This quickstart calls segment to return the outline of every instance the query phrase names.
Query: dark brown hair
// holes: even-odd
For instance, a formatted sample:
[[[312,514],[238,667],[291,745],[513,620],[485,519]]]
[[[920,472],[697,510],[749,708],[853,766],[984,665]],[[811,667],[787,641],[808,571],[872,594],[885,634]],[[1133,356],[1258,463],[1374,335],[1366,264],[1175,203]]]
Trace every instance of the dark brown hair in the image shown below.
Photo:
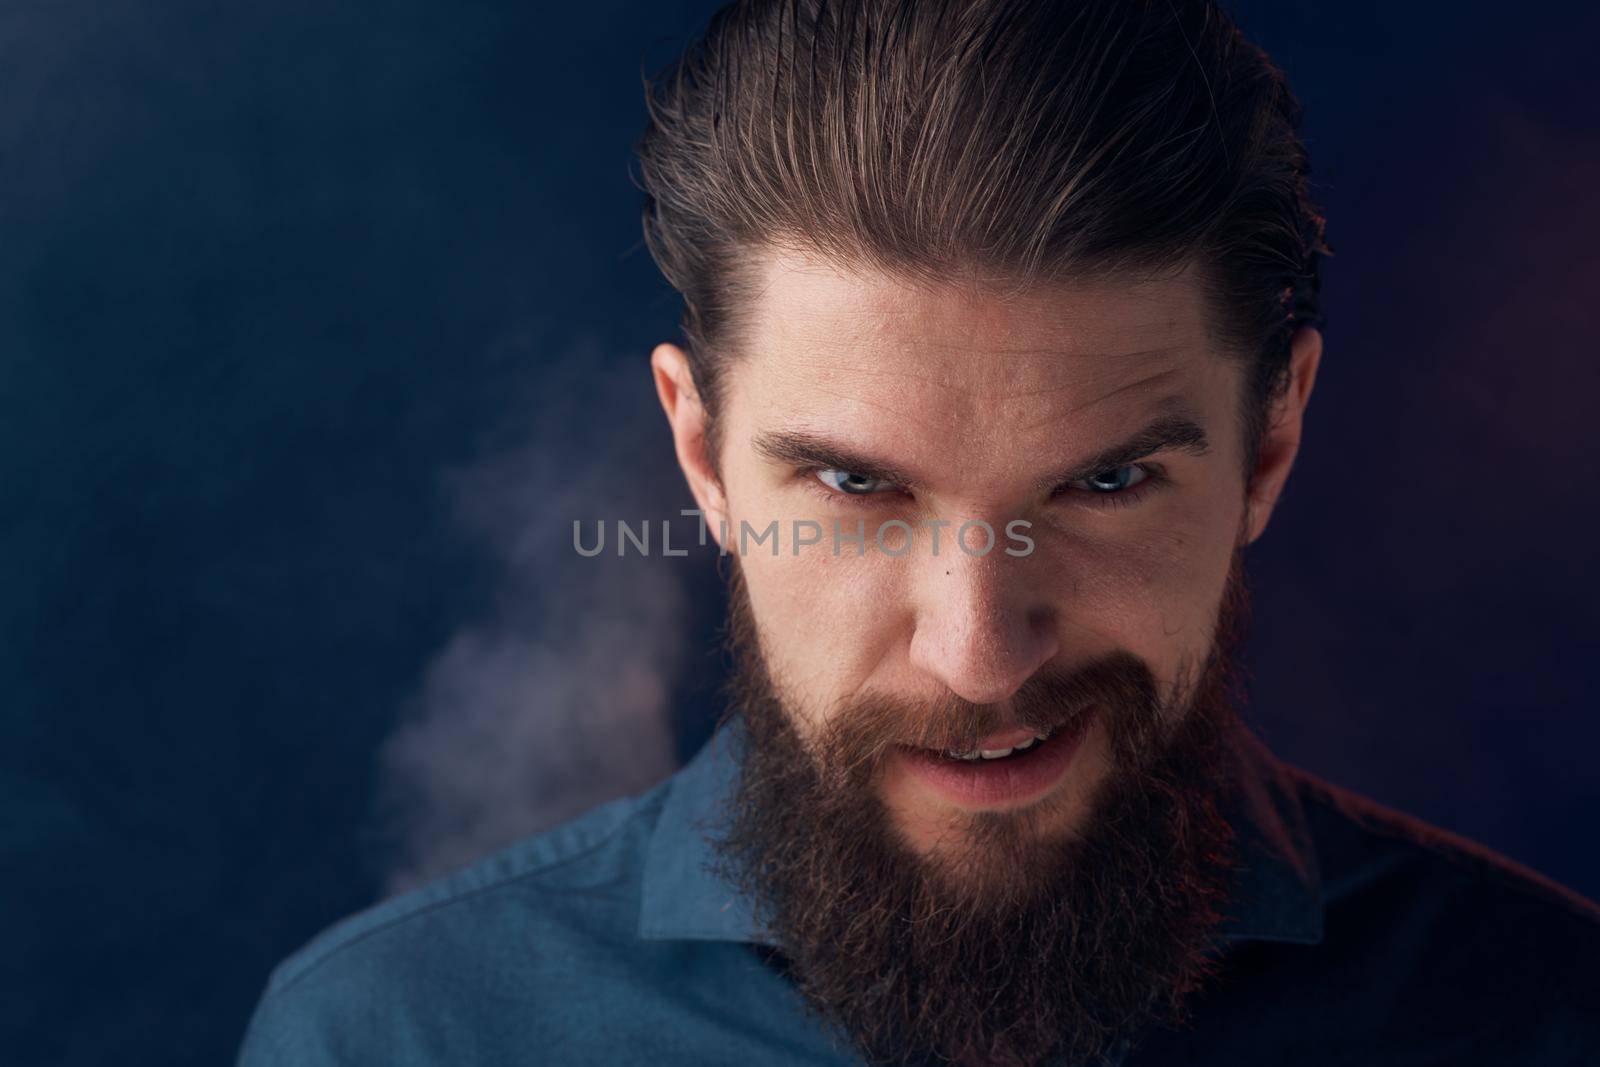
[[[1321,217],[1308,195],[1308,157],[1297,133],[1301,109],[1281,72],[1208,0],[742,0],[718,11],[701,37],[646,89],[650,121],[638,145],[646,246],[685,302],[683,327],[694,378],[715,432],[720,368],[737,349],[741,313],[750,306],[752,252],[788,245],[922,282],[975,277],[1008,287],[1072,276],[1136,277],[1198,264],[1206,283],[1218,349],[1248,362],[1242,418],[1249,473],[1270,403],[1286,382],[1290,336],[1298,324],[1320,324],[1318,259],[1327,252]]]

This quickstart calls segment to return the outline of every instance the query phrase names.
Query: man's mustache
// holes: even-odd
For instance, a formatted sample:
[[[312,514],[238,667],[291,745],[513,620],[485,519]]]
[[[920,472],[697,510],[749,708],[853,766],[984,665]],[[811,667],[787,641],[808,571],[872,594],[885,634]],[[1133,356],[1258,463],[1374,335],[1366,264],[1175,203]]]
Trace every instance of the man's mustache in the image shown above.
[[[1162,706],[1153,673],[1141,658],[1121,650],[1079,667],[1042,671],[1031,678],[1004,703],[973,703],[951,693],[931,703],[880,694],[868,695],[840,709],[824,730],[816,753],[823,765],[854,776],[875,768],[895,745],[937,750],[971,751],[984,736],[1019,727],[1040,734],[1075,731],[1097,710],[1114,734],[1145,733],[1161,723]]]

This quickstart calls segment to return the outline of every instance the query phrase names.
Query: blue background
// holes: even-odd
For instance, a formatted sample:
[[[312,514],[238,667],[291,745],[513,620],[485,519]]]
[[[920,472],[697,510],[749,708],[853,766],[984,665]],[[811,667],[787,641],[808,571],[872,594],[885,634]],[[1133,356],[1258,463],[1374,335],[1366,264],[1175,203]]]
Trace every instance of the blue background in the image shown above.
[[[446,2],[236,4],[57,0],[9,4],[0,15],[0,515],[0,1059],[9,1065],[214,1064],[229,1060],[270,966],[312,934],[395,884],[394,774],[380,754],[402,720],[449,697],[418,698],[445,648],[465,631],[540,638],[514,607],[549,590],[572,610],[629,614],[623,583],[596,604],[572,555],[519,556],[519,523],[568,523],[563,500],[642,517],[686,504],[646,375],[648,347],[674,335],[678,306],[641,247],[629,159],[643,116],[640,72],[667,61],[706,17],[711,4]],[[1273,527],[1255,552],[1254,721],[1285,758],[1487,844],[1592,896],[1599,894],[1596,687],[1596,337],[1600,335],[1600,79],[1590,50],[1599,28],[1587,5],[1320,3],[1257,0],[1239,6],[1240,22],[1286,69],[1307,110],[1306,131],[1337,257],[1326,265],[1327,348],[1300,463]],[[660,671],[678,758],[695,746],[715,709],[717,578],[699,553],[670,568],[667,617],[687,636]],[[548,819],[559,803],[526,811],[523,830]]]

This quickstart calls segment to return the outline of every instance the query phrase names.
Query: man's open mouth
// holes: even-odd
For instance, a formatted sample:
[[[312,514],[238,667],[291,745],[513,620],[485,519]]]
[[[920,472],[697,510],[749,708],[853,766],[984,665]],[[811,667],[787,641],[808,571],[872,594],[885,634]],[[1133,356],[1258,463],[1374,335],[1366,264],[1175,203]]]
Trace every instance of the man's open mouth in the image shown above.
[[[1028,728],[1014,727],[980,738],[972,749],[935,749],[900,745],[904,765],[917,778],[952,802],[964,807],[987,808],[1005,807],[1033,802],[1054,789],[1065,774],[1083,740],[1093,717],[1092,711],[1063,726],[1042,733]]]
[[[1051,730],[1044,733],[1034,733],[1004,747],[974,748],[968,751],[946,750],[935,753],[948,760],[966,762],[982,760],[1010,760],[1021,759],[1034,752],[1042,745],[1046,743],[1056,734],[1057,730]]]

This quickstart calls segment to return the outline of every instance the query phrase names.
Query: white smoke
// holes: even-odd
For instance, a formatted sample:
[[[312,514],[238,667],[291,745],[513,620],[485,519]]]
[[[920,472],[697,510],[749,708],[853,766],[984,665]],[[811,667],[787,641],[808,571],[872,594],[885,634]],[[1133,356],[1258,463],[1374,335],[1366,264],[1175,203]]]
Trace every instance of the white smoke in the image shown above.
[[[491,449],[482,461],[445,477],[457,517],[491,547],[504,573],[493,611],[457,631],[428,663],[421,686],[380,754],[380,794],[400,835],[398,861],[387,880],[391,893],[409,888],[608,799],[645,789],[676,766],[668,700],[683,657],[687,606],[681,558],[616,556],[614,522],[649,520],[658,535],[660,520],[688,504],[643,355],[620,365],[591,343],[578,346],[571,358],[542,370],[532,394],[515,417],[522,439]],[[607,552],[585,559],[573,549],[573,520],[584,522],[584,544],[592,546],[597,519],[608,527]]]

